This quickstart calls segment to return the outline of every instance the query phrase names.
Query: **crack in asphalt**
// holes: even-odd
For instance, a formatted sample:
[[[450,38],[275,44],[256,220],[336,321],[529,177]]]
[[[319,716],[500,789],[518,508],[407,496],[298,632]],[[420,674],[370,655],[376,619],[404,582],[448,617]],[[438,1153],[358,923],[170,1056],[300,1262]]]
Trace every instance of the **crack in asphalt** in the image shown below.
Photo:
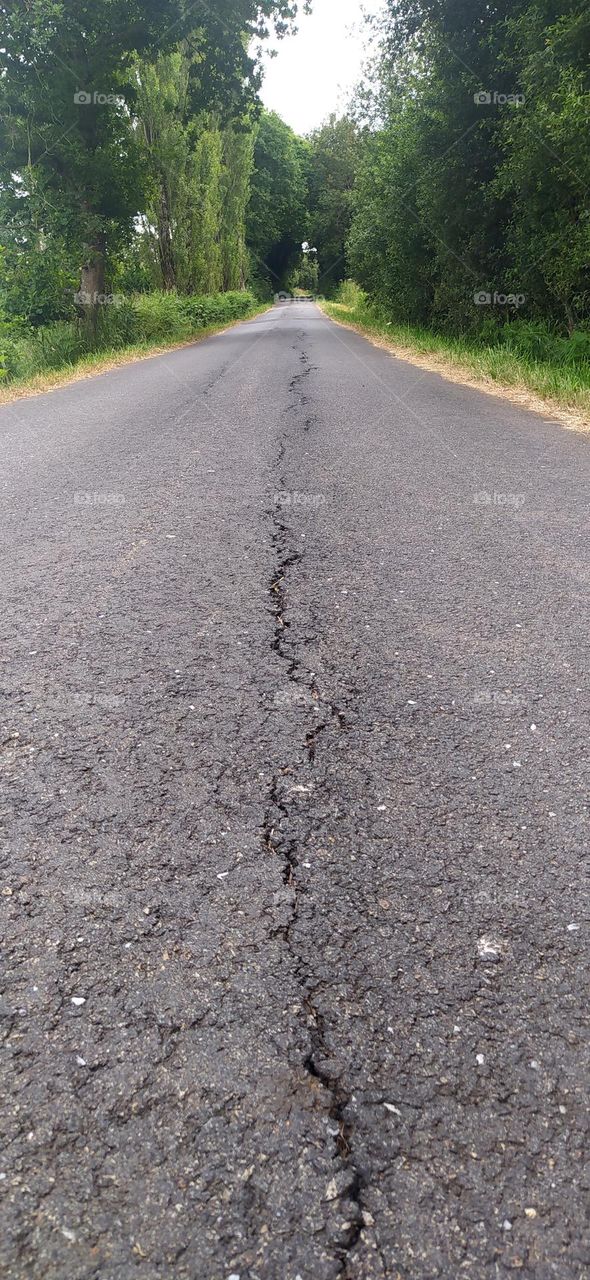
[[[349,1265],[352,1251],[359,1240],[364,1224],[362,1200],[364,1181],[354,1162],[351,1125],[346,1116],[352,1099],[340,1076],[326,1069],[323,1064],[330,1060],[330,1049],[324,1020],[315,1002],[315,993],[319,988],[313,970],[294,940],[294,929],[299,917],[299,901],[301,890],[297,875],[300,862],[297,837],[287,834],[291,817],[290,808],[281,791],[281,779],[291,773],[291,766],[285,763],[272,775],[263,826],[263,847],[283,860],[283,881],[293,894],[290,918],[281,933],[295,960],[298,978],[305,992],[302,1005],[307,1014],[310,1049],[302,1064],[309,1077],[319,1083],[327,1095],[329,1117],[335,1127],[331,1132],[335,1138],[335,1159],[339,1160],[337,1198],[345,1202],[347,1220],[343,1225],[342,1243],[332,1246],[342,1280],[353,1280]],[[340,707],[323,697],[312,672],[306,668],[289,637],[291,622],[288,615],[287,584],[289,572],[305,558],[294,546],[292,531],[276,509],[269,513],[273,522],[272,542],[277,562],[270,583],[271,612],[274,624],[271,648],[285,664],[288,680],[316,706],[321,703],[330,714],[320,723],[312,726],[305,735],[305,749],[310,766],[314,766],[318,740],[334,722],[340,731],[347,728],[345,716]],[[286,452],[286,440],[280,440],[275,465],[278,472],[277,485],[283,492],[289,488],[282,470]],[[295,392],[300,382],[311,374],[315,368],[304,351],[299,356],[306,369],[291,380],[288,391]],[[288,406],[289,411],[306,406],[310,398],[299,391],[299,404]],[[307,431],[316,418],[307,417],[303,429]]]
[[[318,372],[318,366],[312,365],[306,352],[295,345],[293,349],[299,356],[299,360],[304,367],[301,372],[293,376],[289,384],[289,392],[297,397],[296,403],[287,405],[287,412],[295,412],[309,404],[310,399],[301,388],[306,379],[314,372]],[[317,418],[313,415],[306,418],[303,424],[303,431],[307,432],[316,423]],[[305,336],[301,331],[297,336],[302,340]]]

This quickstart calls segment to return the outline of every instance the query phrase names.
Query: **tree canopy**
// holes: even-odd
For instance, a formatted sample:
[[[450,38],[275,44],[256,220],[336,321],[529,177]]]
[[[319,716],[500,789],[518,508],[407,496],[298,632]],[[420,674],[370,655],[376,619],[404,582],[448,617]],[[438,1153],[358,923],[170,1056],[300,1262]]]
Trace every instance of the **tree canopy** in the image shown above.
[[[517,298],[517,307],[530,318],[544,317],[569,328],[588,318],[590,306],[590,222],[588,204],[590,157],[587,123],[590,101],[590,12],[584,0],[497,0],[492,6],[485,0],[389,0],[373,97],[375,125],[366,134],[355,186],[353,221],[348,243],[350,267],[360,282],[399,319],[467,328],[482,323],[481,297]],[[495,321],[510,319],[516,304],[508,302],[494,312]]]
[[[290,285],[329,295],[349,273],[393,318],[453,329],[492,326],[512,321],[516,313],[572,331],[590,319],[590,144],[587,122],[590,106],[590,12],[584,0],[388,0],[376,25],[377,51],[368,77],[343,117],[332,116],[304,139],[277,116],[261,107],[262,50],[271,30],[285,36],[308,5],[286,0],[225,0],[195,5],[185,0],[6,0],[0,4],[0,232],[3,311],[36,326],[71,316],[96,318],[95,299],[114,287],[127,291],[158,289],[188,294],[240,289],[249,281],[266,297]]]

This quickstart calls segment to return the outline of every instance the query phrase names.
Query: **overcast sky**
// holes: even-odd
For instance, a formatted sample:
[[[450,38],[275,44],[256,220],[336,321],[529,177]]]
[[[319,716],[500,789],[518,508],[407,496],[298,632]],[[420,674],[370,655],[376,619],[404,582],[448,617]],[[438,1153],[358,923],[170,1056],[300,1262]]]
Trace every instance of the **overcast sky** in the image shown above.
[[[372,14],[381,10],[381,0],[313,0],[313,14],[299,17],[299,34],[277,43],[278,57],[266,62],[266,74],[261,96],[265,105],[276,112],[299,133],[303,134],[319,125],[330,113],[344,107],[349,93],[359,78],[365,54],[362,15],[362,8]]]

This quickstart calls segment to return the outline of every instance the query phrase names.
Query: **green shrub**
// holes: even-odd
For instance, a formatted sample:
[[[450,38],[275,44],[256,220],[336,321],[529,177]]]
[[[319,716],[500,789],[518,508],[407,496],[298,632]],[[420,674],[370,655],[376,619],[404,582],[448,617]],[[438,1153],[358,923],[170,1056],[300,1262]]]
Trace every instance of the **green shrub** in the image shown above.
[[[190,336],[191,330],[190,318],[184,299],[173,293],[151,293],[136,295],[133,299],[132,304],[135,317],[136,332],[134,342],[157,343],[168,339],[180,341]],[[117,307],[113,316],[113,326],[117,327]]]
[[[188,297],[184,300],[192,321],[200,327],[219,324],[243,317],[256,304],[253,295],[248,292],[230,292],[223,294],[212,295],[201,297]]]
[[[549,322],[542,320],[525,320],[516,316],[510,320],[503,320],[485,308],[476,316],[477,326],[461,332],[451,330],[445,325],[422,327],[398,322],[384,304],[371,298],[353,281],[348,280],[341,284],[336,296],[336,303],[347,308],[355,322],[390,331],[400,341],[423,350],[452,349],[455,345],[485,354],[494,367],[499,362],[503,368],[508,357],[532,365],[571,370],[577,372],[587,381],[590,376],[590,332],[585,328],[579,329],[567,337]]]
[[[586,330],[578,330],[568,337],[561,335],[545,322],[517,321],[503,325],[500,331],[500,341],[502,346],[521,358],[562,367],[576,368],[590,363],[590,333]]]
[[[337,289],[335,300],[342,305],[356,309],[366,302],[366,294],[354,280],[349,279],[342,282]]]
[[[257,305],[252,293],[244,291],[206,296],[183,296],[165,293],[136,294],[117,303],[99,307],[95,326],[92,330],[83,320],[61,321],[34,329],[17,322],[0,329],[0,377],[6,381],[27,380],[44,371],[65,368],[92,354],[134,346],[145,346],[188,340],[206,328],[220,326],[248,315]]]
[[[0,269],[3,306],[8,319],[26,317],[27,323],[36,327],[60,320],[72,319],[75,313],[74,296],[76,281],[72,269],[71,256],[63,243],[58,243],[52,238],[42,247],[38,245],[34,247],[28,241],[23,245],[4,229],[9,243],[3,254]]]
[[[580,410],[587,419],[590,412],[590,333],[587,328],[577,329],[569,338],[547,321],[526,321],[518,317],[508,321],[487,315],[482,316],[477,329],[452,333],[446,329],[405,324],[395,321],[382,303],[375,303],[348,282],[339,291],[338,302],[325,304],[325,310],[336,319],[352,322],[368,333],[386,337],[396,344],[422,354],[431,354],[443,357],[451,367],[467,369],[479,377],[490,378],[505,385],[523,386],[540,396],[559,405]],[[343,296],[351,300],[344,313]]]

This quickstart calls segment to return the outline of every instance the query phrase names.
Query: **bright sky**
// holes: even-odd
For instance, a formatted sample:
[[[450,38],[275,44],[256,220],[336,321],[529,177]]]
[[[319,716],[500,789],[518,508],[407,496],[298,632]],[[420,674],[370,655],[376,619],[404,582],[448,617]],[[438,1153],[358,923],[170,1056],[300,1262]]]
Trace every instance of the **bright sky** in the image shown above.
[[[330,113],[344,108],[351,89],[360,77],[366,49],[362,12],[377,13],[382,9],[382,0],[313,0],[313,13],[307,17],[301,14],[298,21],[299,34],[276,43],[278,57],[265,61],[266,73],[261,96],[266,106],[275,111],[298,133],[303,134],[320,125]]]

